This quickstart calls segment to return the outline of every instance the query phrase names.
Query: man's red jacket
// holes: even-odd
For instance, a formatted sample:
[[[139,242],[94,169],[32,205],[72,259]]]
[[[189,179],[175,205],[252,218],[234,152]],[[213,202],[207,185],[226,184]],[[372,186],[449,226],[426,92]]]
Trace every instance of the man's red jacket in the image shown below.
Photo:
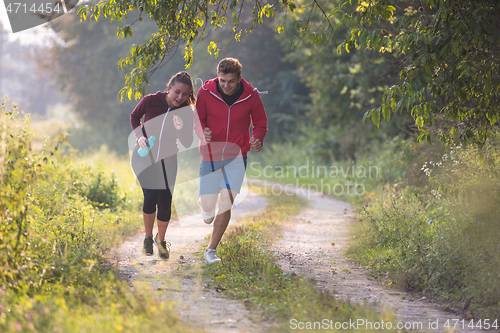
[[[200,146],[199,150],[202,157],[202,161],[219,161],[234,158],[240,156],[246,157],[247,153],[250,149],[250,124],[253,124],[252,133],[253,137],[260,140],[263,143],[267,130],[267,115],[257,89],[243,79],[240,80],[244,88],[244,92],[236,102],[230,107],[225,103],[222,97],[217,90],[218,77],[205,82],[203,86],[199,89],[197,96],[196,108],[199,119],[199,123],[195,124],[195,131],[200,140]],[[210,128],[212,135],[211,143],[208,146],[203,139],[203,131],[206,127]]]

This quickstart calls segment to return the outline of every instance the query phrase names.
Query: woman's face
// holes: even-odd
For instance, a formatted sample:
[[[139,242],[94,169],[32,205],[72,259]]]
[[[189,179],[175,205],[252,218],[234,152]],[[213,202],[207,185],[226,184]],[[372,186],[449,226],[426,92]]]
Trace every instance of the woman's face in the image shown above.
[[[189,85],[178,82],[171,86],[172,87],[167,87],[167,93],[166,100],[170,108],[171,107],[178,107],[187,101],[191,91],[191,89]]]

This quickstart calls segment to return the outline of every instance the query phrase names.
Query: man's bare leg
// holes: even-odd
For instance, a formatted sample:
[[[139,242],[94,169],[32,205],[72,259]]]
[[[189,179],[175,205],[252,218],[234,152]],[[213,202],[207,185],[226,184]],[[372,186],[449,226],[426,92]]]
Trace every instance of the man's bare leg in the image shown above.
[[[216,249],[229,223],[231,216],[231,212],[232,206],[234,199],[238,193],[233,190],[222,189],[220,194],[219,203],[219,208],[218,213],[215,219],[214,224],[213,230],[208,248],[211,249]]]
[[[199,203],[203,212],[203,216],[205,223],[211,224],[215,216],[215,211],[217,202],[219,195],[219,193],[215,193],[213,194],[209,194],[201,195],[199,201]]]

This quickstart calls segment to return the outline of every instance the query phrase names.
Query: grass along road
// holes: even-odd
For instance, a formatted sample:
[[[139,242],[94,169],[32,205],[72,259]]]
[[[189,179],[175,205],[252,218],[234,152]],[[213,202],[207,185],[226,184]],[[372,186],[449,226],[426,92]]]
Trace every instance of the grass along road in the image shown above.
[[[308,200],[310,208],[304,210],[284,224],[274,237],[273,251],[279,266],[290,276],[314,278],[318,290],[332,293],[343,303],[349,301],[354,303],[367,302],[380,313],[380,318],[390,318],[394,325],[398,322],[407,323],[407,327],[425,331],[444,332],[447,320],[452,325],[461,317],[442,311],[438,306],[413,295],[382,285],[368,276],[365,269],[356,265],[346,257],[352,224],[356,223],[350,204],[315,193],[297,192]],[[202,249],[205,238],[211,231],[211,227],[202,223],[198,214],[194,214],[192,223],[183,226],[178,222],[173,222],[167,233],[167,241],[172,243],[171,259],[167,261],[158,260],[157,256],[146,257],[141,254],[142,232],[131,238],[120,247],[117,258],[118,266],[121,278],[128,280],[137,292],[151,292],[163,301],[170,301],[171,306],[179,315],[181,321],[193,328],[214,332],[235,332],[296,331],[293,327],[305,322],[309,313],[302,314],[300,321],[294,321],[292,312],[281,310],[281,317],[267,315],[260,298],[238,301],[219,296],[223,294],[234,297],[237,293],[222,282],[232,277],[217,276],[207,283],[207,269],[197,252]],[[245,214],[260,212],[265,208],[265,196],[250,194],[241,205],[235,208],[231,228],[239,224],[235,219]],[[351,318],[376,321],[372,313],[364,317],[366,307],[354,305],[349,309]],[[456,331],[469,331],[464,320],[465,328]],[[396,319],[389,314],[395,310]],[[331,301],[320,300],[330,305]],[[250,183],[258,185],[258,180]],[[249,311],[255,307],[259,311]]]
[[[467,326],[469,322],[460,315],[447,312],[439,305],[428,302],[422,294],[414,295],[383,284],[369,276],[367,270],[350,260],[346,255],[352,235],[352,227],[357,223],[351,206],[347,203],[304,188],[288,187],[290,193],[294,192],[308,200],[310,208],[304,210],[295,218],[290,219],[290,223],[286,224],[277,238],[274,245],[274,250],[279,259],[278,263],[283,270],[315,279],[319,289],[334,293],[338,299],[355,303],[375,303],[379,311],[394,311],[398,321],[405,323],[416,323],[410,326],[417,328],[418,323],[422,323],[422,331],[447,332],[446,322],[453,327],[460,319],[456,332],[479,332],[479,329],[471,329]],[[438,325],[432,325],[429,330],[429,323],[435,324],[437,320]],[[261,181],[253,181],[253,184],[261,184]]]

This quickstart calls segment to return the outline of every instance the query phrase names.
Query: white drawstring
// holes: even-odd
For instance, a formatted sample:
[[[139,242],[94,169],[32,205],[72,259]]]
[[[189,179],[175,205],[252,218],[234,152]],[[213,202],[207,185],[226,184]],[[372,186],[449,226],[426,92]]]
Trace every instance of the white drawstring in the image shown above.
[[[260,94],[268,94],[268,91],[261,91],[263,92],[260,91],[256,88],[254,88],[254,91],[256,91]]]

